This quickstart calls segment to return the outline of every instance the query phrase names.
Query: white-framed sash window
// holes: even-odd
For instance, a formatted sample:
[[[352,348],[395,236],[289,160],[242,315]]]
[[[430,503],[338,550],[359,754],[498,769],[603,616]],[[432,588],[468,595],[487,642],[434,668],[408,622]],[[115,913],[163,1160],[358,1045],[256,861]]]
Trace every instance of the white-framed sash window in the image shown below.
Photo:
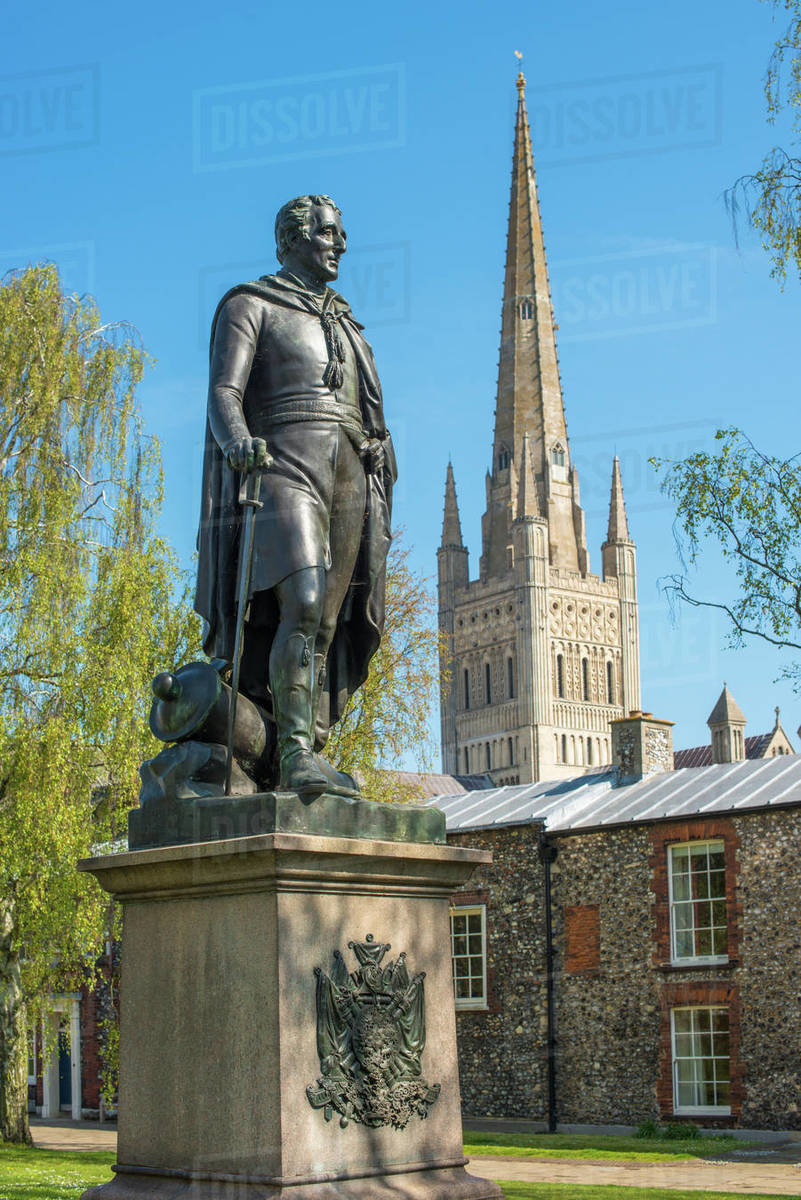
[[[669,846],[668,864],[671,947],[671,960],[675,965],[693,962],[718,963],[728,961],[728,942],[724,841],[711,840]]]
[[[451,944],[455,1005],[457,1009],[483,1009],[487,1008],[486,955],[486,907],[482,905],[470,906],[452,906],[450,910]]]
[[[671,1010],[671,1030],[674,1110],[676,1114],[714,1114],[725,1115],[730,1113],[730,1065],[729,1012],[725,1006],[706,1007],[678,1007]]]

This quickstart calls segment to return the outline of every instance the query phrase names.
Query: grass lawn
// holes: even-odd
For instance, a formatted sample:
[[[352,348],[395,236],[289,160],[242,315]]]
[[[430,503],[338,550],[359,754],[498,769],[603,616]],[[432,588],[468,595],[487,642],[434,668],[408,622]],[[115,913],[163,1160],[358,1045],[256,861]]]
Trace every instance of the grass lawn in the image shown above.
[[[85,1189],[94,1184],[106,1182],[113,1177],[110,1168],[115,1157],[113,1153],[99,1152],[88,1153],[73,1151],[61,1152],[22,1147],[0,1146],[0,1200],[77,1200]],[[741,1194],[675,1189],[647,1189],[615,1186],[508,1182],[500,1184],[508,1200],[741,1200]],[[779,1200],[774,1195],[749,1193],[750,1200]]]
[[[589,1185],[500,1182],[507,1200],[743,1200],[743,1193],[727,1193],[681,1189],[645,1189],[629,1186],[597,1186]],[[787,1200],[787,1196],[781,1197],[772,1194],[748,1192],[749,1200]]]
[[[104,1152],[87,1153],[74,1151],[63,1152],[25,1147],[2,1145],[0,1149],[0,1200],[77,1200],[85,1189],[94,1184],[106,1182],[114,1178],[110,1168],[115,1159],[114,1153]]]
[[[465,1153],[469,1156],[491,1156],[504,1155],[519,1157],[628,1160],[651,1162],[688,1160],[693,1158],[712,1157],[754,1144],[727,1135],[709,1136],[684,1140],[651,1139],[617,1135],[541,1134],[489,1133],[466,1129],[464,1133]]]

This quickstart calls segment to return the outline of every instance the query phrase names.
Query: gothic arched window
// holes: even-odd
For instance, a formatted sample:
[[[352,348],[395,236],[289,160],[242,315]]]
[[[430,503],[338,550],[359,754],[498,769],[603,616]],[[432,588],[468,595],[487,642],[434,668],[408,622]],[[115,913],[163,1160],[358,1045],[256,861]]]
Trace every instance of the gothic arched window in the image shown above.
[[[519,302],[519,311],[521,319],[526,320],[532,319],[533,315],[533,304],[531,298],[525,298]]]
[[[564,447],[560,443],[556,443],[552,449],[551,456],[552,465],[560,467],[564,467],[566,464],[566,455]]]

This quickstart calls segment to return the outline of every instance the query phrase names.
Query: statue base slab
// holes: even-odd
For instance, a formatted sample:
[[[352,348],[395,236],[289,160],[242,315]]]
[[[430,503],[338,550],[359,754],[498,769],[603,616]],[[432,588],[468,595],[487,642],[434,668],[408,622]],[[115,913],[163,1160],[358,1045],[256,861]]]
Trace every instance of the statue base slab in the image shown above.
[[[496,1200],[503,1195],[496,1184],[467,1174],[462,1146],[448,907],[450,895],[489,853],[444,845],[276,833],[133,851],[81,863],[123,905],[123,965],[117,1178],[85,1193],[83,1200],[402,1200]],[[386,1027],[382,997],[399,960],[419,993],[426,1026],[421,1049],[419,1020],[412,1034],[422,1082],[408,1086],[428,1088],[426,1120],[418,1110],[402,1112],[396,1128],[386,1123],[379,1093],[365,1125],[355,1110],[320,1104],[320,1089],[338,1077],[320,1059],[320,978],[330,971],[342,994],[363,967],[362,995]],[[362,1064],[369,1021],[344,1040]],[[381,1045],[391,1092],[394,1031]]]
[[[388,803],[325,794],[305,798],[293,792],[275,791],[242,796],[152,800],[129,813],[129,848],[135,850],[163,846],[206,842],[278,832],[365,839],[445,844],[445,817],[438,809],[410,803]]]

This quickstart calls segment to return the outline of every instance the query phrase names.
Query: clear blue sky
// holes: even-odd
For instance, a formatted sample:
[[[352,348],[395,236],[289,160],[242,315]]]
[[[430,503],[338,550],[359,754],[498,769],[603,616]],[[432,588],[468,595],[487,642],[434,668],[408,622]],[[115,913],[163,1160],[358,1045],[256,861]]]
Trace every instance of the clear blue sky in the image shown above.
[[[612,454],[620,454],[632,533],[638,543],[644,706],[675,721],[678,747],[706,741],[706,718],[726,678],[756,734],[770,727],[777,702],[793,740],[801,709],[787,684],[773,684],[782,663],[770,650],[725,651],[720,621],[695,611],[673,623],[657,579],[676,568],[669,508],[659,494],[646,458],[652,453],[681,456],[705,443],[719,424],[739,424],[768,450],[797,450],[799,286],[780,292],[754,239],[736,251],[721,195],[728,184],[755,166],[774,136],[763,120],[762,79],[776,30],[771,6],[754,0],[677,0],[670,5],[574,0],[571,4],[455,3],[398,5],[141,3],[133,6],[43,5],[33,0],[3,32],[7,76],[0,81],[0,155],[3,207],[0,271],[44,256],[61,264],[67,285],[96,293],[105,320],[131,320],[157,360],[140,392],[147,425],[162,441],[168,476],[163,529],[189,566],[194,543],[206,380],[206,328],[216,299],[228,284],[274,268],[272,222],[281,202],[302,191],[330,191],[343,210],[351,246],[339,279],[376,350],[401,468],[396,514],[421,570],[434,575],[446,462],[453,460],[472,572],[476,572],[484,474],[490,452],[515,98],[515,48],[523,51],[573,457],[579,468],[594,570],[599,570]],[[697,580],[698,591],[714,597],[725,587],[713,548]]]

